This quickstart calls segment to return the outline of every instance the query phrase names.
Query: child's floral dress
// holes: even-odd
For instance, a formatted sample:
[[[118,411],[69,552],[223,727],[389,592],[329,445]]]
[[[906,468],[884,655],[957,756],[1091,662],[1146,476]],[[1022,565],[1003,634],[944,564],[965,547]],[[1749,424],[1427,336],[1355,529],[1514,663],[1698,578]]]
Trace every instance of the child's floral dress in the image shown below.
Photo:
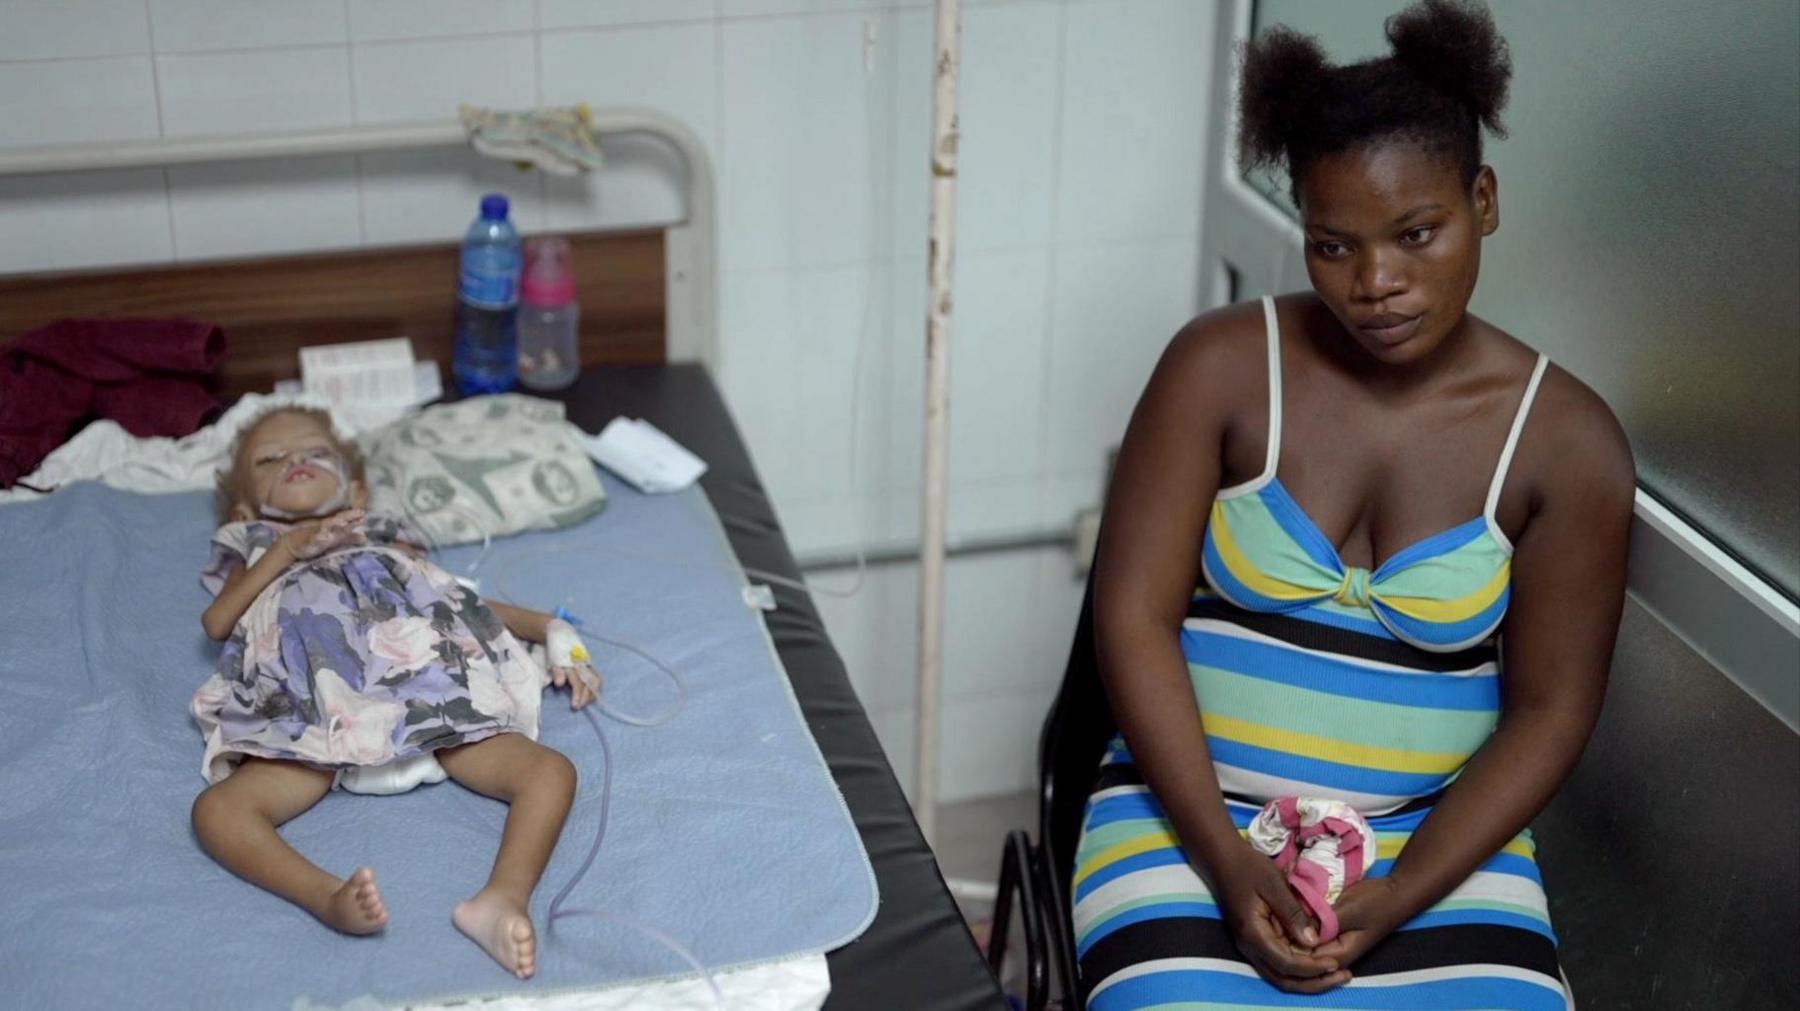
[[[446,572],[401,546],[424,549],[418,533],[394,518],[370,515],[360,527],[368,542],[292,565],[254,600],[222,647],[214,674],[195,694],[192,709],[207,739],[202,771],[212,783],[226,778],[244,755],[299,761],[326,768],[381,766],[509,731],[537,736],[543,671],[491,610]],[[234,563],[250,566],[292,526],[272,520],[226,523],[215,535],[200,581],[216,597]]]

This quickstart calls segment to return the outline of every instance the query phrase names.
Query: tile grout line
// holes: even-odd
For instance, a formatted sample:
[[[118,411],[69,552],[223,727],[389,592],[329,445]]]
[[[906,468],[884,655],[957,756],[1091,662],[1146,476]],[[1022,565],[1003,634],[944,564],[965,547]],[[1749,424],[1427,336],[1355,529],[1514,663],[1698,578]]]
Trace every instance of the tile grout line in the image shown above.
[[[532,30],[534,69],[534,99],[536,107],[541,110],[545,103],[544,95],[542,6],[543,0],[533,0],[532,15],[533,19]]]
[[[943,700],[947,709],[952,703],[978,703],[1003,701],[1009,699],[1043,699],[1045,703],[1044,709],[1046,713],[1060,687],[1060,673],[1058,681],[1047,684],[1012,684],[974,691],[946,692]],[[900,704],[871,707],[865,706],[865,713],[872,724],[882,717],[910,717],[917,708],[915,700]]]
[[[714,81],[713,96],[713,124],[715,149],[712,163],[714,222],[714,300],[715,304],[714,337],[719,356],[717,377],[722,388],[728,385],[730,373],[730,350],[724,338],[725,281],[726,263],[721,235],[725,221],[722,200],[727,158],[725,111],[725,45],[720,0],[714,0],[711,28]]]
[[[1048,434],[1050,428],[1056,323],[1055,304],[1058,277],[1061,167],[1066,97],[1065,80],[1069,66],[1067,2],[1057,4],[1057,36],[1050,175],[1049,242],[1046,256],[1044,304],[1044,330],[1039,350],[1038,460],[1037,481],[1040,503],[1044,499],[1048,481],[1050,448]],[[1039,524],[1047,522],[1040,505]]]
[[[166,214],[167,215],[170,241],[170,262],[180,262],[177,228],[173,205],[172,185],[170,180],[168,168],[164,167],[159,170],[162,179]]]
[[[532,28],[534,95],[535,108],[541,110],[545,107],[544,84],[542,0],[532,0]],[[545,233],[552,231],[551,196],[548,174],[540,169],[535,172],[537,185],[538,203],[537,213],[539,229]]]
[[[1199,228],[1184,228],[1177,231],[1135,233],[1058,242],[1006,242],[976,245],[958,243],[958,261],[1038,250],[1077,249],[1092,251],[1175,242],[1196,239],[1200,233]],[[890,253],[871,260],[862,258],[744,266],[721,271],[739,276],[789,272],[809,273],[849,269],[871,264],[901,266],[923,264],[924,254]]]
[[[350,40],[350,0],[343,0],[345,35],[344,49],[350,106],[350,120],[353,127],[361,125],[361,119],[355,73],[355,52]],[[352,164],[356,195],[358,232],[357,245],[363,248],[368,247],[368,232],[366,222],[366,205],[365,200],[363,155],[352,154]]]
[[[143,5],[146,21],[146,37],[149,47],[148,57],[152,74],[153,96],[157,119],[157,132],[159,138],[166,136],[160,88],[160,77],[155,43],[154,22],[150,0],[145,0]],[[162,183],[169,238],[169,262],[180,262],[178,233],[173,205],[172,185],[168,166],[158,168]]]
[[[143,6],[146,19],[146,35],[151,51],[147,53],[152,73],[153,95],[156,111],[158,137],[166,137],[160,89],[159,72],[156,58],[153,19],[150,6],[150,0],[144,0]]]
[[[627,29],[690,25],[708,22],[766,21],[824,16],[842,16],[886,11],[929,10],[931,4],[892,2],[866,8],[837,11],[802,11],[727,15],[722,13],[684,18],[672,18],[606,23],[582,23],[556,26],[556,31],[600,32]],[[157,50],[153,45],[147,49],[132,49],[99,54],[0,59],[0,65],[91,61],[160,55],[184,56],[245,55],[271,51],[330,48],[331,42],[281,43],[259,46],[237,46]],[[347,36],[346,45],[372,47],[406,45],[444,41],[474,41],[499,37],[522,36],[539,29],[513,29],[486,33],[467,33],[358,40]],[[987,0],[975,6],[988,7],[1020,6],[1044,2],[1040,0]]]
[[[889,90],[888,115],[889,120],[888,185],[885,213],[889,226],[888,236],[876,246],[885,260],[880,266],[885,290],[880,321],[871,324],[888,333],[877,373],[882,379],[883,418],[881,444],[885,449],[880,459],[880,468],[867,468],[865,479],[874,483],[873,495],[862,489],[852,489],[857,496],[877,502],[881,528],[887,528],[894,496],[885,494],[896,463],[892,450],[898,443],[897,422],[902,415],[891,378],[900,374],[898,328],[894,325],[900,297],[900,273],[897,246],[899,233],[897,168],[905,139],[901,134],[901,104],[899,84],[902,74],[901,32],[900,15],[890,17],[887,47],[892,67]],[[850,506],[860,513],[864,508],[864,501],[853,501]],[[877,269],[876,264],[870,264],[871,281]]]

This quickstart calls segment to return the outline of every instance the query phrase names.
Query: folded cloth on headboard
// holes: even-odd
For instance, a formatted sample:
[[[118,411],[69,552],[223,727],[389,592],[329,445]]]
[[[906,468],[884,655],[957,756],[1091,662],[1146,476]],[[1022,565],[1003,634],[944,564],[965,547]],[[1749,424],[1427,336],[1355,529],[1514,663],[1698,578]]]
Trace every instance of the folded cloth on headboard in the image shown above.
[[[224,355],[224,332],[216,325],[190,321],[66,319],[29,332],[0,348],[0,488],[6,488],[34,469],[90,417],[113,419],[133,435],[179,437],[193,432],[217,415],[222,405],[203,383]]]

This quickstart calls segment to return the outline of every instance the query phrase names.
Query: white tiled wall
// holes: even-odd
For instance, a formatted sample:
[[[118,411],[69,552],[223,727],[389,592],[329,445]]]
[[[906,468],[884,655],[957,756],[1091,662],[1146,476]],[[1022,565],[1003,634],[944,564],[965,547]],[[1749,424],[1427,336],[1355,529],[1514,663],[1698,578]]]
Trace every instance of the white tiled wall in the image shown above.
[[[578,102],[656,107],[681,119],[707,143],[718,170],[721,242],[719,377],[800,555],[839,551],[854,537],[891,544],[917,536],[933,15],[925,0],[0,0],[0,147],[448,119],[459,101],[508,106]],[[1057,527],[1099,498],[1105,462],[1161,345],[1196,308],[1200,181],[1214,0],[965,0],[952,413],[952,537]],[[680,192],[657,145],[620,139],[597,179],[549,182],[466,154],[422,152],[0,180],[0,273],[444,240],[460,234],[483,191],[506,190],[526,231],[670,221]],[[951,800],[1024,789],[1033,779],[1036,731],[1059,678],[1080,592],[1065,554],[1046,550],[958,559],[951,564],[942,796]],[[910,777],[916,574],[909,566],[878,569],[854,599],[820,598],[834,636],[901,776]]]
[[[945,803],[1024,790],[1035,783],[1037,738],[1067,657],[1083,588],[1065,551],[1046,549],[967,557],[954,561],[947,571],[947,618],[941,717],[940,796]],[[917,569],[911,565],[871,569],[862,591],[849,600],[817,594],[819,606],[858,693],[903,785],[910,790],[913,777],[917,598]],[[826,586],[843,585],[850,573],[833,571],[817,577]]]
[[[0,63],[0,144],[75,143],[118,139],[133,140],[158,136],[157,106],[152,85],[152,63],[146,56],[127,56],[68,61]]]
[[[147,4],[151,35],[159,52],[187,52],[340,43],[347,41],[347,5],[332,3],[296,3],[283,0],[163,0]]]
[[[0,4],[0,61],[111,56],[145,53],[148,48],[148,10],[143,0],[22,0]]]

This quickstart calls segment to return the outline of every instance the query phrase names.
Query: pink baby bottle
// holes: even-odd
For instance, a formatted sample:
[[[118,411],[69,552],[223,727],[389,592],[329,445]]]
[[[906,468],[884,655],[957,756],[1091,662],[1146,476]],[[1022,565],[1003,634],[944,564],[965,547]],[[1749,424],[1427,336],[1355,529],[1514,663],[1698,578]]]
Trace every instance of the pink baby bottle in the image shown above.
[[[524,247],[524,265],[517,325],[519,379],[525,386],[538,390],[556,390],[570,385],[580,372],[579,331],[579,307],[576,301],[571,246],[566,239],[554,237],[528,239]]]

